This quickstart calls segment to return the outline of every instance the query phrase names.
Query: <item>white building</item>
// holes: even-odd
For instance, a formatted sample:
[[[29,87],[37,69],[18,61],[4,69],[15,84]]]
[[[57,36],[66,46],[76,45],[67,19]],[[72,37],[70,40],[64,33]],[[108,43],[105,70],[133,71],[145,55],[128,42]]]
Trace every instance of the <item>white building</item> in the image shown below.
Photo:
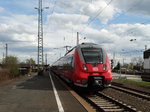
[[[146,73],[150,73],[150,49],[149,49],[145,51],[144,52],[144,70]]]

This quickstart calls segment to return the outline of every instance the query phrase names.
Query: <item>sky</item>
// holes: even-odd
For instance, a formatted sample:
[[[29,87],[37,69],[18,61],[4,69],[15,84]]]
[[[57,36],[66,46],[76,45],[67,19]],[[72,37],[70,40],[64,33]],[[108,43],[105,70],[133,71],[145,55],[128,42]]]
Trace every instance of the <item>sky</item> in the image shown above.
[[[42,0],[43,4],[43,25],[44,35],[43,37],[44,55],[47,54],[47,59],[49,64],[51,64],[66,53],[64,46],[70,46],[74,47],[76,45],[77,33],[79,31],[79,43],[87,42],[91,42],[102,45],[107,52],[110,59],[115,59],[116,62],[120,61],[122,63],[130,63],[132,58],[137,57],[143,58],[143,52],[146,44],[148,49],[150,46],[150,13],[149,0],[86,0]],[[32,58],[37,62],[37,51],[38,39],[37,35],[38,31],[38,18],[37,11],[34,7],[38,7],[38,0],[0,0],[0,62],[4,58],[2,57],[6,55],[5,51],[6,43],[8,44],[8,55],[17,56],[20,61],[24,61],[27,59]],[[49,7],[49,9],[44,9],[45,7]],[[130,41],[132,39],[135,41]]]

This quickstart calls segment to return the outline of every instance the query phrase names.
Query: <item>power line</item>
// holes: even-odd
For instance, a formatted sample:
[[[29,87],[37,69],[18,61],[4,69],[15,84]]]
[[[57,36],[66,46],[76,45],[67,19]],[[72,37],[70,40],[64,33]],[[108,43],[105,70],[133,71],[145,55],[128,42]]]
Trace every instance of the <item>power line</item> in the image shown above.
[[[139,0],[138,2],[128,9],[127,12],[131,10],[131,8],[132,10],[134,6],[137,6],[135,5],[142,1]],[[115,21],[119,19],[123,14],[121,14],[117,17],[116,18],[115,20],[112,21]],[[111,0],[103,10],[106,10],[104,9],[108,7],[108,4],[109,6],[112,1],[113,0]],[[150,22],[150,21],[146,21],[140,24],[146,24],[144,23]],[[108,24],[103,26],[102,28],[104,28],[110,24],[111,23]],[[94,21],[97,16],[98,16],[98,13],[96,17],[95,15],[95,18],[93,18]],[[86,28],[83,30],[84,31]],[[81,33],[83,34],[82,31]],[[90,22],[89,24],[91,24]],[[133,33],[132,31],[131,33]],[[89,25],[88,24],[88,26],[89,26]]]
[[[57,0],[55,0],[52,10],[52,13],[50,14],[53,14],[56,7]]]
[[[98,16],[110,5],[113,0],[111,0],[111,1],[107,3],[107,4],[102,10],[100,9],[96,12],[98,12],[97,16],[96,14],[93,19],[89,22],[88,23],[86,26],[86,28],[84,27],[79,33],[83,35],[83,33],[86,29]],[[80,15],[79,19],[75,22],[78,23],[76,22],[80,20],[82,15]],[[90,3],[85,7],[87,8],[90,4]],[[93,2],[92,0],[91,3]],[[81,14],[81,13],[80,12],[80,14]]]
[[[76,23],[78,23],[78,21],[82,20],[81,19],[81,17],[84,15],[81,15],[81,11],[80,14],[79,18],[76,20],[75,24]],[[91,2],[91,3],[87,3],[89,4],[85,6],[85,8],[86,10],[93,1],[94,0],[92,0],[88,1]],[[73,26],[72,28],[72,38],[73,36]],[[72,41],[74,40],[73,38]]]
[[[136,29],[137,31],[137,28],[132,28],[132,29],[125,32],[123,32],[129,34],[127,35],[133,34]],[[132,9],[134,9],[132,8],[141,2],[140,0],[139,1],[127,10],[126,12],[128,12]],[[145,24],[149,22],[150,22],[150,20],[149,20],[147,21],[146,21],[142,23],[139,24]],[[115,20],[115,21],[119,19],[117,18],[120,18],[122,14],[118,16]]]
[[[101,10],[101,9],[98,10],[98,14],[94,16],[94,18],[89,22],[88,23],[86,26],[87,27],[82,30],[80,31],[83,35],[82,31],[83,33],[89,25],[102,13],[111,3],[113,0],[109,0],[111,1]]]
[[[82,16],[80,11],[80,14],[79,19],[76,19],[78,20],[74,23],[78,23],[79,20],[80,22],[80,20],[83,15]],[[91,3],[87,3],[89,4],[85,6],[85,9],[87,9]],[[91,2],[92,2],[92,1],[91,0]]]
[[[55,0],[53,5],[51,14],[49,18],[49,22],[50,21],[51,17],[53,14],[55,10],[56,6],[57,0]],[[44,31],[45,34],[52,33],[47,31],[48,32],[46,32]],[[52,25],[47,25],[50,26]],[[52,1],[51,0],[51,2],[52,2]],[[49,23],[49,24],[50,24],[51,23]]]
[[[50,1],[50,4],[53,4],[51,11],[52,12],[48,12],[52,14],[51,15],[54,13],[56,6],[57,0],[54,1],[54,3],[51,3],[53,1],[51,0]]]

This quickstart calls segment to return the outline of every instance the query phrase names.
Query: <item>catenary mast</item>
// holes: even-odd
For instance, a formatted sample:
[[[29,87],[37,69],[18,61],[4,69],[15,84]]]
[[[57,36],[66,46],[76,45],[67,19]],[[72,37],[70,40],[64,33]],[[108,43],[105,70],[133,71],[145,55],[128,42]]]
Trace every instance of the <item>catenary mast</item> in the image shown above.
[[[38,10],[38,54],[37,59],[38,69],[39,71],[39,68],[43,66],[44,62],[43,57],[43,26],[42,13],[44,9],[48,9],[50,7],[46,7],[42,8],[42,0],[39,0],[39,7],[38,8],[34,8]]]
[[[39,0],[39,4],[38,13],[38,61],[37,59],[38,63],[38,67],[41,65],[43,65],[43,26],[42,13],[43,9],[42,11],[42,0]]]

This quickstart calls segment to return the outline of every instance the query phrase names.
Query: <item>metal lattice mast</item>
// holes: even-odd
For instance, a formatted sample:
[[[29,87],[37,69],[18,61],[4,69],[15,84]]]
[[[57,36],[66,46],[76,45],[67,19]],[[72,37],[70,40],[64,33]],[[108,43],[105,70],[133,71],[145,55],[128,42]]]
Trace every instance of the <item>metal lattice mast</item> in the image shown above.
[[[43,65],[43,27],[42,14],[43,9],[42,8],[42,0],[39,0],[39,4],[38,13],[38,65]]]
[[[42,8],[42,0],[39,0],[39,7],[38,8],[34,8],[38,10],[38,58],[37,56],[38,69],[41,65],[42,67],[44,63],[43,56],[43,26],[42,13],[44,9],[48,9],[50,7],[46,7]]]

